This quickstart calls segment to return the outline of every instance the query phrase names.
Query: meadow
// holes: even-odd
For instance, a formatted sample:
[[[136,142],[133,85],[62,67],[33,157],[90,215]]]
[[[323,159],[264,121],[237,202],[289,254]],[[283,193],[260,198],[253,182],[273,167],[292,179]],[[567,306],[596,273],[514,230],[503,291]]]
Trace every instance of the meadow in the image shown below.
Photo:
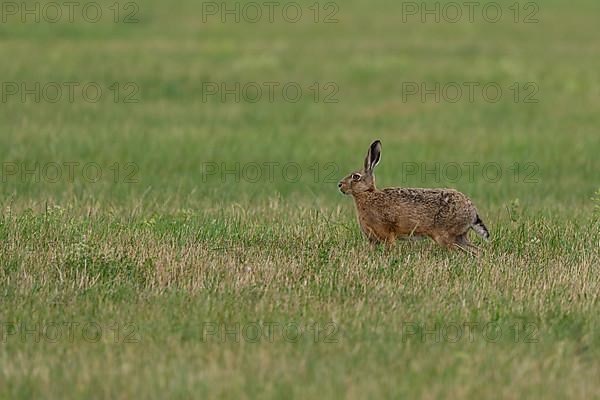
[[[0,27],[0,398],[425,398],[600,398],[600,157],[600,74],[599,3],[593,0],[528,2],[481,2],[471,15],[462,2],[426,2],[434,14],[425,14],[420,1],[281,2],[272,10],[258,2],[220,2],[137,2],[84,2],[70,14],[64,4],[28,1],[29,15],[21,2],[3,2]],[[371,247],[360,234],[352,200],[337,191],[337,181],[361,166],[369,143],[382,140],[382,160],[376,171],[378,187],[453,187],[471,196],[492,235],[479,258],[444,250],[430,241],[398,243],[391,251]]]

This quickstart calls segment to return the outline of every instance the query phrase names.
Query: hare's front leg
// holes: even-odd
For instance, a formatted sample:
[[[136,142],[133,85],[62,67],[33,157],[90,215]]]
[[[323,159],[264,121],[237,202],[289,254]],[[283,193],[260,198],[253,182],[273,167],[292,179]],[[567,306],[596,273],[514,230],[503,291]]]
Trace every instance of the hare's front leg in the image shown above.
[[[387,251],[389,252],[393,250],[395,246],[394,246],[396,242],[396,237],[393,235],[389,235],[384,241],[385,246],[386,250]]]
[[[396,239],[395,235],[392,233],[386,233],[388,234],[383,236],[377,233],[372,229],[366,226],[361,226],[361,229],[366,238],[368,239],[372,247],[376,247],[379,244],[384,244],[387,251],[391,251],[395,243]]]
[[[380,243],[380,239],[377,236],[371,229],[366,226],[361,224],[360,226],[363,234],[368,240],[373,247]]]

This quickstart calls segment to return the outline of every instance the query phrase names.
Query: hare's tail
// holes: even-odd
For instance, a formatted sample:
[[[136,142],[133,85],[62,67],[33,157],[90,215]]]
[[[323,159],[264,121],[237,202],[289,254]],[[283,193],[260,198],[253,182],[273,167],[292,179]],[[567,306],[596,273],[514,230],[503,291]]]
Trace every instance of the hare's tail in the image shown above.
[[[490,235],[488,229],[480,218],[479,215],[476,215],[476,219],[471,226],[474,231],[483,238],[487,240],[489,239]]]

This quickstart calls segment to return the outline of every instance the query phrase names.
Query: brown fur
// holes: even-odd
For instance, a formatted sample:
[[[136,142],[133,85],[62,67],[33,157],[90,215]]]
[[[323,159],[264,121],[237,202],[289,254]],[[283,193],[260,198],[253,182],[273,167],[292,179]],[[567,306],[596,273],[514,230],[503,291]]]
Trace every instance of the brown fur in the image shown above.
[[[371,146],[367,154],[363,170],[348,175],[338,185],[342,193],[352,195],[355,202],[359,223],[364,234],[373,243],[384,243],[389,246],[397,239],[402,239],[427,236],[448,249],[457,248],[470,253],[479,250],[468,240],[467,233],[479,219],[476,208],[468,197],[454,189],[389,188],[377,190],[373,170],[379,161],[381,145],[377,140]]]

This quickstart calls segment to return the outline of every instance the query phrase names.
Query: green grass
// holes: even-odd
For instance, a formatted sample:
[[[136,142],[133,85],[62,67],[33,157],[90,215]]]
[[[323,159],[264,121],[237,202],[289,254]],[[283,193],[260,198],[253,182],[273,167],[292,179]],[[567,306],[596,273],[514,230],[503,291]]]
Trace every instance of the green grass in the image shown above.
[[[571,4],[552,0],[540,4],[537,24],[511,23],[512,14],[496,25],[477,18],[475,23],[402,23],[402,2],[379,0],[372,4],[354,1],[340,3],[337,24],[296,23],[220,24],[217,16],[202,24],[201,2],[139,2],[138,24],[113,24],[111,13],[99,23],[23,23],[11,18],[0,26],[1,83],[97,82],[105,91],[102,101],[21,102],[17,95],[0,104],[0,207],[0,398],[490,398],[600,398],[596,380],[600,372],[600,294],[599,101],[597,2],[581,0]],[[382,162],[376,170],[378,186],[454,187],[472,197],[493,236],[478,259],[444,251],[432,242],[400,243],[390,252],[371,248],[360,235],[351,200],[337,192],[337,180],[361,165],[370,141],[383,140]],[[205,82],[298,82],[305,92],[300,102],[201,101]],[[420,101],[417,95],[402,101],[402,83],[497,82],[505,92],[499,103]],[[406,174],[408,164],[430,167],[452,163],[497,163],[504,173],[496,183],[484,177],[480,166],[472,180],[464,173],[461,179]],[[138,103],[114,103],[109,88],[115,82],[139,86]],[[536,82],[538,103],[513,102],[510,87],[515,83]],[[220,175],[238,164],[240,171],[251,163],[275,163],[271,179],[265,166],[258,182],[238,174]],[[74,178],[47,179],[41,169],[49,163],[77,163]],[[338,85],[337,103],[314,102],[309,88],[315,83]],[[103,172],[97,183],[83,177],[81,167],[95,162]],[[41,179],[19,174],[37,163]],[[288,165],[300,168],[302,176],[283,175]],[[258,341],[249,332],[257,326],[264,330]]]

